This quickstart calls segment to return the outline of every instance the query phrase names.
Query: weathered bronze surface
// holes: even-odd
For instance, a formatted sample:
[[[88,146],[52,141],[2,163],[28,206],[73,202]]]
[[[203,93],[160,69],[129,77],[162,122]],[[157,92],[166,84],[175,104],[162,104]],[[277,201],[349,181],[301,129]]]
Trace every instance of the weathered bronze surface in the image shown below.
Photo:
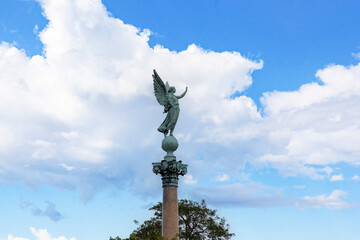
[[[159,162],[153,162],[153,172],[156,174],[161,174],[162,178],[163,195],[162,224],[162,236],[169,239],[173,238],[179,233],[178,218],[178,213],[177,192],[179,176],[180,175],[184,176],[187,172],[187,164],[183,164],[182,161],[177,161],[174,153],[177,149],[179,145],[177,139],[172,135],[179,116],[180,111],[178,99],[184,97],[187,92],[187,86],[184,93],[179,96],[173,95],[176,92],[175,87],[169,86],[168,82],[164,83],[154,69],[153,74],[153,81],[155,96],[160,105],[164,106],[164,113],[167,113],[166,117],[157,130],[165,135],[161,146],[166,153],[163,160]]]
[[[154,91],[156,98],[160,105],[164,106],[164,113],[168,113],[165,119],[158,129],[158,130],[164,134],[164,138],[162,142],[162,148],[167,154],[161,162],[153,162],[153,172],[156,174],[161,174],[162,178],[162,183],[163,187],[170,186],[178,187],[178,176],[180,175],[184,176],[187,172],[187,165],[182,163],[181,161],[177,161],[176,157],[173,153],[177,150],[178,146],[178,142],[173,135],[174,128],[177,122],[180,110],[179,106],[178,99],[184,97],[187,92],[187,86],[184,93],[179,96],[174,95],[175,91],[175,87],[169,85],[167,81],[165,84],[155,70],[153,70],[153,79]]]
[[[154,90],[156,98],[160,105],[164,106],[164,113],[167,113],[166,118],[159,127],[158,131],[163,133],[165,137],[170,130],[170,136],[172,136],[175,127],[177,122],[180,111],[178,99],[184,97],[187,91],[187,86],[184,93],[179,96],[175,95],[176,90],[174,86],[169,86],[168,82],[165,84],[155,70],[153,70],[153,82]]]
[[[182,161],[176,161],[176,159],[175,159],[171,161],[163,160],[161,162],[157,162],[153,163],[153,171],[156,175],[160,173],[162,177],[162,187],[171,186],[177,187],[179,178],[177,177],[180,175],[184,176],[187,172],[187,164],[182,164]]]

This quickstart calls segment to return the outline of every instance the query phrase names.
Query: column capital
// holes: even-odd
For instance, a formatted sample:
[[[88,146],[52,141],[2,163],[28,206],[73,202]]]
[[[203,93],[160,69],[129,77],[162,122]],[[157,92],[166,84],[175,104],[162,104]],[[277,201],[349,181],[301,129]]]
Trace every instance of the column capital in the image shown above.
[[[176,162],[176,158],[169,161],[167,160],[163,160],[160,162],[156,162],[152,163],[153,165],[153,172],[156,174],[161,174],[162,178],[162,185],[163,187],[172,186],[178,187],[178,176],[180,175],[184,176],[187,172],[187,164],[183,164],[181,160]]]

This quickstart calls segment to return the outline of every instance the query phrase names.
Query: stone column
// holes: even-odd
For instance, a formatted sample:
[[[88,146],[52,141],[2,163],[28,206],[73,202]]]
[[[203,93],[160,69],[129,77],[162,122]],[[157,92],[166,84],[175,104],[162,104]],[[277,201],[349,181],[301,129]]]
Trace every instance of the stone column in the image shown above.
[[[168,187],[163,187],[163,191],[162,220],[162,236],[166,238],[171,239],[176,236],[179,232],[178,215],[178,204],[177,191],[177,187],[171,186],[166,186]]]
[[[162,219],[162,236],[166,238],[171,239],[175,237],[179,233],[178,214],[178,201],[177,192],[179,175],[184,176],[187,172],[187,165],[182,163],[182,161],[177,161],[173,153],[178,147],[178,143],[175,137],[171,136],[166,136],[162,142],[162,149],[168,153],[161,162],[153,162],[153,172],[156,174],[161,174],[162,178],[163,196]]]

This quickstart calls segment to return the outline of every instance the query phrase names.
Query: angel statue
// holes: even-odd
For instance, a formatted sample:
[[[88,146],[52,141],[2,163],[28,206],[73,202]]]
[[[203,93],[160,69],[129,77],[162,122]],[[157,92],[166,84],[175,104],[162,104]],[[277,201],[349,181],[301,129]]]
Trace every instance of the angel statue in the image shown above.
[[[167,113],[166,118],[159,127],[158,131],[163,133],[165,138],[170,130],[170,136],[173,136],[173,132],[178,119],[179,114],[180,110],[178,100],[185,96],[187,90],[187,86],[184,93],[179,96],[173,95],[176,91],[175,87],[169,86],[168,82],[164,83],[155,70],[153,70],[154,74],[152,75],[153,79],[154,90],[156,98],[160,105],[164,106],[164,112],[162,113]]]

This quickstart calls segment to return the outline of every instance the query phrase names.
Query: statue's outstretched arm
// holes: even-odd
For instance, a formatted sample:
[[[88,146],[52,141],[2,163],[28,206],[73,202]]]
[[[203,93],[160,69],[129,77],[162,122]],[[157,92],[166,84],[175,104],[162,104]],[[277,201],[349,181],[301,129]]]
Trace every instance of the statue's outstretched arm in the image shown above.
[[[186,95],[188,88],[187,86],[186,89],[184,93],[179,96],[176,96],[176,98],[180,99],[184,97]]]

